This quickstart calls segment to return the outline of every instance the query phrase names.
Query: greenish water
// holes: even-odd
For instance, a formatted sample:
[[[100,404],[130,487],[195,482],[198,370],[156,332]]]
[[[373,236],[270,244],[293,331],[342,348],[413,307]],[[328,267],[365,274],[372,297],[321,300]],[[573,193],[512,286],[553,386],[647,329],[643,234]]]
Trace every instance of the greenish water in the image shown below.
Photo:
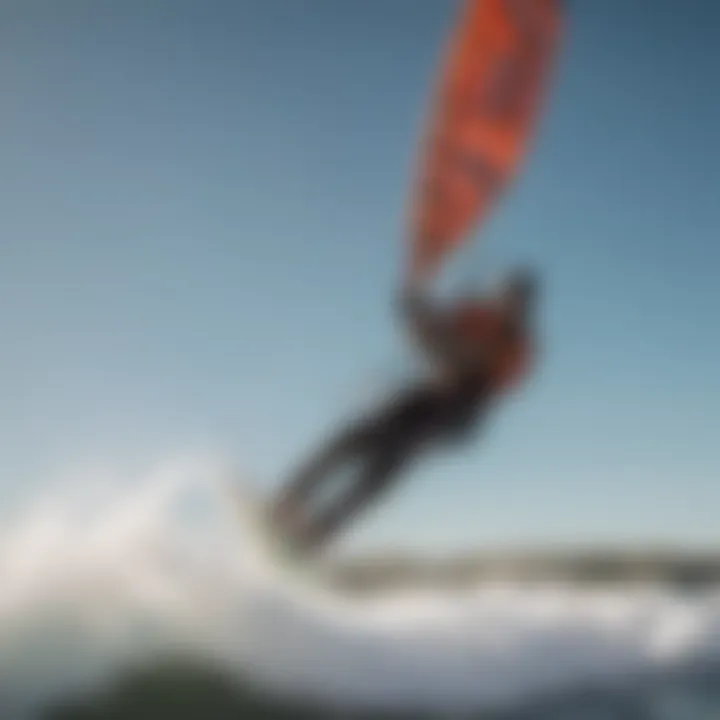
[[[194,665],[181,663],[172,663],[132,673],[97,697],[51,709],[43,716],[43,720],[157,720],[168,718],[175,720],[235,720],[239,718],[265,720],[427,720],[454,718],[466,720],[720,720],[720,673],[697,674],[692,677],[669,679],[644,687],[627,688],[621,692],[584,692],[573,697],[549,699],[545,702],[503,711],[483,711],[458,713],[450,709],[445,713],[423,713],[422,709],[399,711],[371,712],[350,708],[328,708],[274,696]]]

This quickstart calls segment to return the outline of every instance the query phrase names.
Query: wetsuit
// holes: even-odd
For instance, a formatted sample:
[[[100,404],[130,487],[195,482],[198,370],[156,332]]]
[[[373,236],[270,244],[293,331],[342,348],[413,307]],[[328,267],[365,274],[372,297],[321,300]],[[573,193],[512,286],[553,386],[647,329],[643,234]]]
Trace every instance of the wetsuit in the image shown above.
[[[398,480],[401,472],[431,444],[438,446],[463,440],[477,425],[495,397],[515,382],[524,373],[528,355],[528,344],[525,332],[509,323],[503,312],[491,303],[470,302],[458,304],[449,311],[436,311],[420,297],[405,298],[403,307],[408,325],[440,374],[434,381],[419,382],[392,399],[375,414],[358,422],[338,436],[286,484],[274,507],[276,519],[293,536],[296,543],[309,549],[321,545]],[[338,476],[356,460],[360,464],[347,491],[336,500],[318,509],[314,499],[327,486],[339,483]]]

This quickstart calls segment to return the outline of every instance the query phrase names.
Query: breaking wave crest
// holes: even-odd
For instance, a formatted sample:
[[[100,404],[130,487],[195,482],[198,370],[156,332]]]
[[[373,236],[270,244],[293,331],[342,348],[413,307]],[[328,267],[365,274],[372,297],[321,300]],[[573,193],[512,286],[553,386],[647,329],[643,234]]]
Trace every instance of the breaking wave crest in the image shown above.
[[[717,657],[720,646],[720,592],[688,597],[657,588],[592,591],[563,586],[483,585],[469,591],[405,591],[355,598],[298,582],[270,562],[228,498],[233,474],[213,461],[180,459],[164,464],[137,478],[102,472],[45,494],[19,512],[0,530],[0,700],[3,717],[28,716],[53,701],[95,690],[133,664],[174,651],[212,659],[231,673],[285,690],[340,703],[360,703],[384,707],[471,708],[518,703],[551,692],[570,691],[585,684],[610,684],[625,677],[687,666]]]

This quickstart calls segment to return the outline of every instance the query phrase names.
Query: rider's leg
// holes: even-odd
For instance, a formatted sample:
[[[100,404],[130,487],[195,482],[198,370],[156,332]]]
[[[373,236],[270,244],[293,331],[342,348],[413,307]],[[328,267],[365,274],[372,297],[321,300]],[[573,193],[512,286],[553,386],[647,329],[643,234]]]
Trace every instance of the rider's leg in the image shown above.
[[[374,503],[396,482],[401,471],[413,455],[415,448],[412,443],[384,448],[376,454],[367,464],[358,480],[353,483],[349,490],[336,501],[310,521],[297,540],[307,548],[318,547],[345,527],[361,512],[366,510]]]
[[[389,456],[394,453],[411,453],[419,438],[434,422],[439,410],[438,402],[434,389],[424,385],[410,387],[401,395],[395,398],[377,414],[356,425],[336,438],[331,445],[316,456],[295,476],[281,492],[272,510],[277,521],[287,530],[300,532],[303,525],[315,523],[310,517],[314,497],[324,484],[336,482],[343,477],[334,472],[353,460],[360,460],[365,466],[385,463],[392,465],[396,461]],[[354,502],[351,498],[374,493],[369,487],[366,491],[360,489],[361,482],[358,487],[350,490],[334,507],[351,507]],[[393,470],[379,467],[369,473],[380,476],[389,473]],[[366,477],[368,471],[360,469],[361,477]]]
[[[357,456],[361,456],[372,444],[369,428],[363,423],[351,427],[340,434],[328,445],[315,454],[281,490],[271,509],[273,516],[284,525],[295,523],[303,513],[304,506],[310,503],[314,494],[328,478],[331,471],[337,466]]]
[[[373,454],[350,489],[333,504],[310,519],[303,534],[304,541],[309,547],[321,545],[345,527],[380,498],[383,493],[396,483],[405,467],[430,445],[440,445],[449,440],[461,441],[467,439],[469,432],[481,419],[486,404],[481,394],[470,395],[464,388],[459,388],[457,392],[441,396],[423,391],[407,397],[405,401],[396,405],[396,410]]]

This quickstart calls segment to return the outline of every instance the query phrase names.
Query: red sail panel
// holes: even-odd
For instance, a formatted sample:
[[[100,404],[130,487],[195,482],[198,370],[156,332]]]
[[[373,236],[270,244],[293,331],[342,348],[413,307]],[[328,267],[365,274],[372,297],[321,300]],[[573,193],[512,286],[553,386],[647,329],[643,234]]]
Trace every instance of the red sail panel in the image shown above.
[[[429,130],[422,148],[417,180],[411,200],[409,264],[408,271],[414,279],[430,279],[439,269],[443,261],[465,238],[474,225],[481,223],[514,176],[524,156],[545,89],[547,75],[557,47],[560,22],[560,0],[467,0],[448,45],[430,118]]]

